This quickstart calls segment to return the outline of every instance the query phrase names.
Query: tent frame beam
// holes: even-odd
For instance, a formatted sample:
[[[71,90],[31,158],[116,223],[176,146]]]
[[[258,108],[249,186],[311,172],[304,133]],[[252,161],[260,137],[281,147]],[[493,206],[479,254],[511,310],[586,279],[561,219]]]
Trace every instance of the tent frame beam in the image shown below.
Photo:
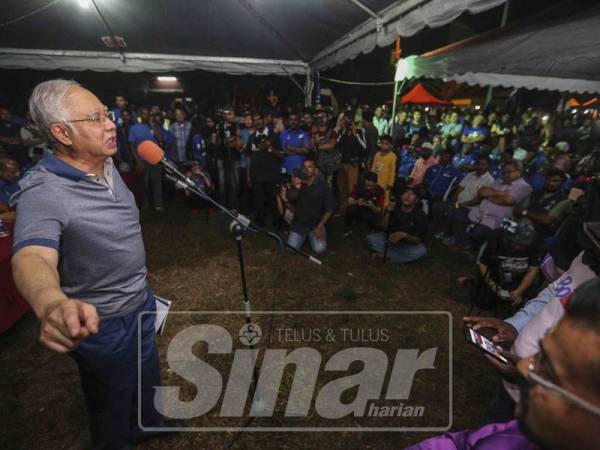
[[[124,64],[127,62],[125,54],[123,48],[119,47],[117,43],[116,37],[112,29],[99,8],[95,0],[90,0],[105,28],[111,38],[113,43],[116,47],[118,53],[119,53],[121,60]]]
[[[357,6],[361,9],[366,12],[372,17],[376,19],[380,19],[382,17],[375,12],[359,0],[349,0],[349,1]]]
[[[166,61],[168,66],[168,61],[183,61],[192,63],[196,62],[201,63],[205,62],[210,63],[229,63],[248,66],[250,67],[268,64],[278,66],[282,69],[281,73],[273,73],[279,75],[300,74],[305,74],[308,66],[305,62],[298,60],[279,60],[255,58],[205,56],[166,54],[142,53],[132,53],[127,53],[129,61],[138,60],[158,61],[156,62]],[[40,57],[51,60],[53,57],[88,58],[92,59],[100,58],[114,59],[120,57],[113,52],[103,51],[50,50],[40,49],[0,48],[0,56],[11,57],[25,56],[28,57]],[[159,72],[168,72],[177,69],[172,69],[166,67]]]

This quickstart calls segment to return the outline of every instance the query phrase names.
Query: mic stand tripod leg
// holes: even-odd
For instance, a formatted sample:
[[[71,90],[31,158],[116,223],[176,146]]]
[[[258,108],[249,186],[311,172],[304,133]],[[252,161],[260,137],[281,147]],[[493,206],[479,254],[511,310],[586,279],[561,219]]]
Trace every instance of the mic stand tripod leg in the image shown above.
[[[253,326],[251,316],[251,305],[249,299],[245,270],[245,266],[243,252],[243,234],[244,230],[241,224],[235,220],[230,223],[230,229],[236,240],[237,247],[243,298],[246,326],[246,332],[250,333]],[[260,415],[264,410],[264,400],[258,389],[258,371],[256,363],[258,358],[258,350],[248,336],[249,346],[252,352],[254,358],[253,365],[252,385],[250,387],[250,393],[253,393],[251,408],[251,415],[255,414]]]

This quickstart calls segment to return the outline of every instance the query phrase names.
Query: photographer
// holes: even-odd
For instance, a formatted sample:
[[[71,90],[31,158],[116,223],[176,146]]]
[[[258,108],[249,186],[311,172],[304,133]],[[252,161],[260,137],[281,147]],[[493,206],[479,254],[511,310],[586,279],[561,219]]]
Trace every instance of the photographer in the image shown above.
[[[229,208],[236,208],[238,204],[240,163],[240,156],[243,149],[243,143],[240,137],[240,130],[234,122],[234,111],[229,107],[225,107],[223,111],[223,121],[217,125],[217,129],[218,145],[220,150],[217,159],[219,190],[219,197]]]
[[[275,220],[275,197],[277,193],[277,184],[281,178],[281,161],[283,157],[283,152],[274,149],[269,137],[261,134],[255,138],[256,147],[256,151],[251,151],[247,153],[247,185],[252,188],[253,212],[254,219],[258,225],[264,226],[266,215],[270,213],[274,222]]]
[[[344,214],[348,205],[348,197],[352,189],[358,182],[359,169],[362,161],[366,161],[366,139],[364,129],[358,127],[353,123],[350,112],[344,115],[342,122],[342,129],[338,141],[337,146],[341,154],[341,167],[337,175],[338,194],[340,199],[339,210],[340,214]]]
[[[353,231],[352,225],[357,221],[366,221],[371,230],[381,227],[383,216],[385,193],[383,189],[377,183],[377,175],[372,172],[366,172],[361,183],[354,185],[353,189],[347,200],[348,206],[346,212],[345,225],[346,229],[345,236],[350,236]]]
[[[284,224],[291,225],[294,216],[295,208],[303,181],[306,181],[306,175],[302,169],[296,169],[289,179],[285,180],[280,187],[279,191],[276,198],[277,202],[277,207],[280,218],[280,227],[283,228]]]
[[[300,249],[308,237],[312,251],[318,254],[324,254],[327,248],[327,241],[325,225],[332,216],[336,206],[336,202],[332,191],[318,174],[315,161],[308,159],[303,163],[306,180],[302,184],[296,205],[290,233],[288,237],[288,245]]]

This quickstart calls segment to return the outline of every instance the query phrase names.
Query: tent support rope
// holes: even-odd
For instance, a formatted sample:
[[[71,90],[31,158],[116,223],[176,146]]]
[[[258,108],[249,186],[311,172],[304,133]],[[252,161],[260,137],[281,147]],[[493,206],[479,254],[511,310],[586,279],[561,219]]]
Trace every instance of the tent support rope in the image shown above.
[[[330,78],[321,76],[320,78],[324,80],[336,83],[350,85],[355,85],[374,86],[378,86],[391,85],[395,83],[393,82],[359,82],[348,81]]]

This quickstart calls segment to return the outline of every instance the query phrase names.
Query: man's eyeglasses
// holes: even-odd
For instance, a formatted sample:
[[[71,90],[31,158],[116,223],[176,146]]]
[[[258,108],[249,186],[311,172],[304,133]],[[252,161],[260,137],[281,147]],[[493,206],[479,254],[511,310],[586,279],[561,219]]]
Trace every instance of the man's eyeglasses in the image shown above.
[[[85,118],[66,121],[67,123],[84,122],[91,122],[95,124],[105,124],[106,120],[115,121],[114,113],[110,110],[106,110],[100,113],[96,113],[92,114]]]
[[[594,405],[541,376],[540,374],[536,372],[536,367],[538,367],[538,372],[542,353],[540,353],[532,358],[529,364],[527,378],[528,382],[532,385],[539,385],[549,390],[550,390],[576,405],[582,409],[600,418],[600,407]]]

